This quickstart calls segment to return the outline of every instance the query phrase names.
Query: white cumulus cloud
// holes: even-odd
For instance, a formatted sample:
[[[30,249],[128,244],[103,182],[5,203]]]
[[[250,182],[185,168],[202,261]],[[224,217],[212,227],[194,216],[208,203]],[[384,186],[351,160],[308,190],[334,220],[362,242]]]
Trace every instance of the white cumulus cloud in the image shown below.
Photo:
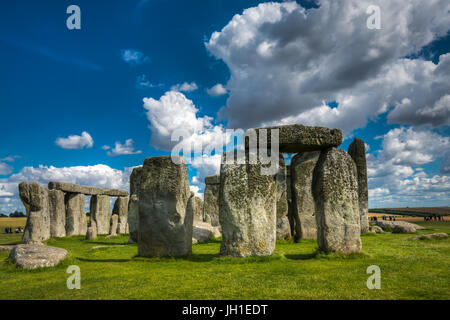
[[[194,82],[189,83],[185,82],[182,84],[178,84],[171,87],[171,91],[187,92],[191,92],[196,90],[198,89],[198,85]]]
[[[207,89],[207,92],[209,95],[214,97],[223,95],[227,94],[227,90],[226,89],[221,83],[217,84],[211,88]]]
[[[81,136],[75,135],[70,135],[69,137],[65,138],[59,138],[55,141],[56,145],[57,145],[64,149],[75,149],[92,148],[94,143],[94,142],[90,134],[84,131],[85,132],[82,132]]]
[[[128,155],[136,154],[140,154],[143,152],[140,150],[135,150],[135,144],[134,140],[130,139],[127,139],[123,145],[119,142],[115,142],[115,146],[112,150],[107,152],[108,157],[109,156]],[[103,149],[108,151],[109,147],[110,146],[104,146]]]

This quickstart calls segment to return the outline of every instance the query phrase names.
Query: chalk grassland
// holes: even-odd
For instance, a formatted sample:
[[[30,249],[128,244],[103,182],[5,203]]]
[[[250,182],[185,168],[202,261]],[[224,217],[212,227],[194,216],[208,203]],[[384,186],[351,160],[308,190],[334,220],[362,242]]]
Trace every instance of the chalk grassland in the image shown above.
[[[310,240],[296,244],[288,241],[279,241],[273,257],[249,258],[223,258],[218,256],[220,245],[219,240],[193,246],[193,254],[184,258],[147,258],[135,257],[137,250],[136,244],[127,244],[128,237],[124,235],[107,240],[103,236],[94,241],[86,241],[83,236],[48,240],[47,245],[66,248],[70,255],[57,267],[30,271],[17,269],[8,258],[8,252],[0,252],[0,285],[1,299],[450,299],[450,240],[433,240],[413,241],[414,234],[362,234],[363,253],[350,256],[318,254],[316,241]],[[381,269],[381,290],[369,290],[366,285],[367,277],[366,270],[369,265],[378,265]],[[70,275],[65,272],[69,265],[78,265],[81,270],[81,290],[68,290],[65,284]],[[428,228],[418,233],[450,232],[450,222],[418,222]],[[20,242],[20,235],[0,235],[0,244]],[[93,246],[108,246],[100,249],[92,250]]]

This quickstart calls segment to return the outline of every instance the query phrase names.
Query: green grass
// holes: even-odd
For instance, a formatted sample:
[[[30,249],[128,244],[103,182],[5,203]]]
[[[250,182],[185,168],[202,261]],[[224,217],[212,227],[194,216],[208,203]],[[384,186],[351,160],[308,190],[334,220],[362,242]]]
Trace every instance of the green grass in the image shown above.
[[[56,267],[30,271],[17,269],[8,258],[8,252],[0,252],[0,290],[2,299],[450,299],[450,240],[413,241],[414,234],[362,234],[363,253],[354,255],[322,254],[317,252],[316,241],[304,241],[296,244],[289,241],[279,241],[274,255],[270,257],[252,258],[224,258],[218,256],[220,241],[194,245],[192,255],[184,258],[147,258],[135,257],[138,247],[134,244],[127,244],[128,236],[122,236],[107,240],[103,237],[93,241],[86,241],[83,236],[48,240],[47,245],[65,248],[69,251],[68,258]],[[369,290],[366,286],[366,268],[371,265],[378,265],[381,269],[381,290]],[[68,275],[65,271],[69,265],[78,265],[81,270],[81,290],[70,290],[65,286]],[[419,233],[450,232],[450,222],[430,223],[420,222],[427,228]],[[0,235],[0,244],[20,242],[20,235]],[[100,244],[109,247],[95,250],[90,249]]]

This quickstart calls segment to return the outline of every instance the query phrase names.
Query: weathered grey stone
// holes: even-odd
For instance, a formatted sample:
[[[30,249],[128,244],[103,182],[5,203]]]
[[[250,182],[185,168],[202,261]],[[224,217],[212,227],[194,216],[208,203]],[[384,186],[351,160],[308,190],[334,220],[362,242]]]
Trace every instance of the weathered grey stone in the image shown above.
[[[113,213],[118,215],[118,226],[117,233],[120,234],[125,234],[126,232],[126,228],[128,220],[128,207],[129,197],[118,197],[114,205],[112,214]]]
[[[385,233],[381,227],[377,226],[369,226],[369,232],[378,233]]]
[[[194,196],[194,192],[191,192],[191,196],[188,201],[187,210],[190,212],[188,213],[193,215],[194,221],[203,221],[203,200],[198,197]]]
[[[65,227],[66,217],[64,197],[64,192],[57,190],[52,190],[48,191],[49,198],[48,205],[50,220],[50,237],[66,237],[66,232]]]
[[[314,170],[321,152],[313,151],[311,152],[303,152],[295,155],[291,160],[292,186],[293,216],[295,224],[295,234],[294,239],[297,241],[301,239],[317,239],[317,226],[315,214],[315,206],[313,194],[313,178]]]
[[[97,237],[97,229],[96,222],[93,220],[91,220],[90,225],[88,228],[86,235],[86,239],[89,240],[95,240]]]
[[[91,197],[90,206],[90,210],[91,218],[96,222],[98,235],[105,235],[109,234],[110,228],[110,197],[106,195],[95,195]]]
[[[384,229],[387,228],[391,229],[393,233],[413,233],[417,231],[415,230],[420,230],[424,228],[420,226],[415,224],[404,221],[386,221],[380,220],[376,222],[376,225]]]
[[[434,233],[432,234],[426,234],[417,236],[412,239],[415,240],[420,240],[437,239],[441,239],[448,238],[448,234],[444,233]]]
[[[286,167],[283,155],[280,152],[279,159],[279,164],[278,173],[276,174],[277,192],[277,212],[276,235],[278,240],[289,239],[291,235],[290,230],[288,218],[288,211],[287,188],[287,176]]]
[[[133,169],[131,174],[130,177],[130,194],[133,195],[133,194],[137,195],[139,191],[139,188],[142,171],[142,167],[137,167]]]
[[[260,256],[271,255],[274,251],[276,239],[277,183],[274,175],[261,175],[261,169],[263,165],[259,162],[250,165],[247,157],[244,164],[235,163],[227,165],[226,156],[233,156],[233,153],[224,153],[220,171],[221,175],[219,203],[220,213],[219,217],[222,230],[222,242],[220,251],[221,255],[242,257],[249,256]]]
[[[319,249],[325,252],[340,252],[345,253],[360,252],[361,248],[360,229],[360,219],[358,197],[358,187],[356,175],[356,165],[348,153],[340,149],[330,148],[322,151],[314,171],[313,184],[313,192],[315,203],[315,212],[317,224],[318,241]]]
[[[203,205],[203,221],[208,221],[205,219],[210,219],[210,223],[214,226],[220,226],[219,219],[219,199],[220,179],[220,175],[216,175],[214,176],[210,176],[205,178],[204,200]]]
[[[130,238],[132,242],[136,242],[138,241],[139,219],[139,203],[137,195],[133,194],[130,197],[128,208],[128,221]]]
[[[338,129],[331,129],[323,127],[314,127],[295,124],[297,125],[289,125],[269,127],[260,128],[254,129],[259,140],[259,130],[263,129],[267,129],[267,147],[271,148],[271,129],[279,129],[279,152],[294,153],[309,151],[315,151],[331,147],[339,146],[342,142],[342,132]]]
[[[109,235],[112,236],[116,236],[117,234],[119,216],[117,214],[113,214],[110,219],[110,228]]]
[[[85,235],[87,230],[87,222],[85,210],[84,208],[85,204],[85,198],[84,194],[70,193],[66,193],[65,196],[66,220],[65,228],[66,230],[66,236],[81,235]]]
[[[220,237],[221,233],[218,227],[215,227],[205,222],[202,222],[198,220],[194,221],[192,239],[193,237],[193,243],[203,243],[209,241],[214,237]]]
[[[48,191],[37,182],[23,182],[19,184],[19,194],[27,213],[27,220],[22,241],[28,244],[38,244],[50,238],[50,218],[48,210]]]
[[[187,205],[190,195],[188,176],[184,158],[180,157],[161,156],[146,159],[143,166],[138,196],[139,200],[139,222],[138,245],[138,254],[141,256],[153,257],[154,256],[182,256],[192,252],[192,242],[193,216],[187,212]]]
[[[288,218],[290,229],[290,235],[295,238],[295,226],[294,209],[292,193],[293,193],[292,188],[292,184],[291,165],[287,165],[286,168],[286,188],[287,192],[288,212]]]
[[[42,267],[51,267],[56,265],[67,256],[67,250],[60,248],[45,246],[41,244],[21,244],[14,247],[10,253],[9,258],[13,260],[17,267],[25,269],[34,269]]]
[[[49,182],[48,187],[49,190],[60,190],[65,192],[74,193],[79,193],[87,195],[105,195],[115,197],[124,197],[128,196],[128,192],[123,190],[109,189],[100,188],[87,186],[81,186],[76,184],[61,182]]]
[[[366,159],[365,144],[363,140],[355,138],[348,148],[348,152],[356,164],[357,171],[358,189],[358,193],[360,213],[360,225],[362,233],[368,232],[369,228],[368,209],[368,185],[367,168]]]

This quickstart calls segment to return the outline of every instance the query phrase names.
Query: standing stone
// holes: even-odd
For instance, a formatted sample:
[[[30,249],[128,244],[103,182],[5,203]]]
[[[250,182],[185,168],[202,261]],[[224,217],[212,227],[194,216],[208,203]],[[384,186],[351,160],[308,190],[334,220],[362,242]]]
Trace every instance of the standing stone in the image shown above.
[[[105,195],[95,195],[91,197],[90,206],[91,219],[92,219],[96,222],[98,235],[105,235],[109,234],[110,226],[110,197]]]
[[[134,195],[133,194],[137,195],[139,191],[139,188],[142,171],[142,167],[137,167],[133,169],[131,174],[130,177],[130,195]]]
[[[194,221],[203,221],[203,200],[195,196],[193,192],[191,192],[191,196],[188,201],[187,210],[190,212],[188,213],[193,215]]]
[[[112,213],[118,215],[118,226],[117,233],[120,234],[125,234],[126,232],[126,227],[128,220],[128,207],[129,197],[118,197],[114,205]]]
[[[279,159],[279,167],[278,172],[276,176],[277,190],[277,213],[276,236],[277,240],[282,240],[290,238],[290,229],[288,217],[288,212],[287,189],[287,178],[286,167],[283,155],[280,152]]]
[[[139,203],[137,195],[133,194],[132,194],[129,201],[128,208],[128,221],[130,238],[131,242],[137,242],[138,240],[139,218]]]
[[[325,252],[338,252],[345,253],[360,252],[361,248],[360,229],[360,219],[358,197],[358,185],[356,175],[356,167],[354,162],[347,152],[336,148],[330,148],[322,151],[314,171],[313,184],[313,192],[315,203],[315,212],[317,224],[318,241],[319,249]]]
[[[295,234],[294,239],[297,241],[301,239],[317,239],[317,226],[315,214],[315,207],[312,189],[314,169],[320,156],[320,152],[312,151],[314,152],[304,152],[297,154],[293,157],[291,162],[292,182],[293,215],[295,223]]]
[[[214,176],[210,176],[205,178],[204,202],[203,205],[203,220],[208,222],[215,226],[219,226],[219,199],[220,179],[220,175],[216,175]]]
[[[138,241],[139,217],[139,201],[138,197],[140,181],[142,172],[142,167],[137,167],[133,169],[133,170],[130,176],[130,196],[128,206],[128,224],[130,237],[130,241],[135,243]]]
[[[263,166],[259,161],[255,164],[250,164],[247,157],[245,165],[235,162],[229,165],[225,162],[227,156],[233,156],[232,152],[223,154],[220,172],[220,194],[219,199],[220,207],[220,224],[222,228],[222,242],[220,251],[221,255],[242,257],[249,256],[262,256],[271,255],[274,251],[276,240],[277,198],[277,186],[275,175],[262,175],[260,170]]]
[[[192,242],[193,216],[186,211],[190,195],[188,176],[185,160],[181,157],[160,156],[146,159],[143,166],[139,190],[139,222],[138,245],[138,254],[141,256],[151,257],[158,256],[182,256],[192,252]]]
[[[86,226],[86,216],[84,208],[85,201],[85,197],[83,194],[73,193],[66,193],[65,197],[66,217],[66,236],[81,235],[81,234],[85,235],[87,227]]]
[[[94,220],[91,220],[90,225],[88,228],[86,235],[86,239],[89,240],[95,240],[97,237],[97,228],[96,224]]]
[[[359,204],[360,214],[360,219],[361,233],[369,232],[368,205],[368,185],[367,168],[366,159],[365,144],[363,140],[355,138],[348,148],[348,152],[356,164],[357,171],[358,189]]]
[[[116,236],[117,234],[117,229],[119,217],[117,214],[113,214],[110,219],[110,228],[109,235],[112,236]]]
[[[65,237],[66,235],[65,225],[66,217],[64,197],[64,192],[57,190],[49,190],[48,193],[49,200],[48,205],[50,220],[50,237]]]
[[[293,205],[292,190],[291,186],[292,184],[291,165],[287,165],[286,168],[286,188],[287,192],[288,212],[288,219],[290,227],[290,233],[291,237],[295,237],[295,223]]]
[[[19,184],[19,194],[27,213],[27,220],[23,238],[23,243],[30,244],[38,244],[50,238],[50,218],[48,210],[48,191],[37,182],[23,182]]]

